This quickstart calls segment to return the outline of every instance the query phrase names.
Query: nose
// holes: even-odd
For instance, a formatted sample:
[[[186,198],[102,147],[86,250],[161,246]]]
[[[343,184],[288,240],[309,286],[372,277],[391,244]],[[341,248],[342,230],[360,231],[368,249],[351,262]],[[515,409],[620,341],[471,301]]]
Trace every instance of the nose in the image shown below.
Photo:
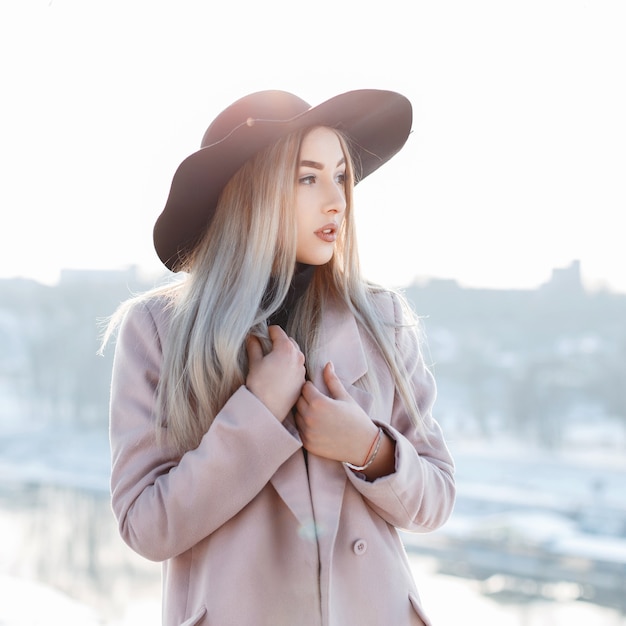
[[[323,209],[325,213],[339,214],[344,212],[346,208],[346,201],[344,187],[334,182],[329,185],[327,192]]]

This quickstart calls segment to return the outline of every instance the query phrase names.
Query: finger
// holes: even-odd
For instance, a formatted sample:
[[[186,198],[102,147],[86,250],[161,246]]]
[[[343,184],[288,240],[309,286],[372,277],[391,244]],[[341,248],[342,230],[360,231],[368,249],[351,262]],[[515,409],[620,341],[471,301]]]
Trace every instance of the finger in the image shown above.
[[[324,368],[323,375],[325,383],[332,398],[337,399],[345,399],[348,395],[348,394],[340,380],[336,374],[332,362],[328,362]]]
[[[268,328],[268,333],[272,343],[274,343],[279,340],[288,338],[284,330],[280,326],[276,325],[270,325]]]
[[[323,395],[311,381],[306,381],[301,390],[301,398],[305,401],[307,405],[311,403],[317,396]]]
[[[246,348],[248,357],[249,365],[259,362],[263,357],[263,352],[262,347],[260,341],[256,336],[250,335],[247,339],[246,344]]]
[[[308,403],[302,394],[301,394],[297,401],[295,405],[296,413],[296,417],[300,417],[306,413],[308,408]]]
[[[295,423],[303,449],[307,449],[307,436],[305,428],[300,419],[300,418],[296,417]]]

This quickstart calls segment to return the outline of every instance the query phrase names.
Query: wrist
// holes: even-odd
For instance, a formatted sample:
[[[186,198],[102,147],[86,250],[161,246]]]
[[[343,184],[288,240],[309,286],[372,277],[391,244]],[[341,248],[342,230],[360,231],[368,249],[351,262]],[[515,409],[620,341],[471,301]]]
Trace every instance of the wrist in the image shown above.
[[[274,401],[273,403],[274,398],[269,397],[265,394],[255,391],[251,386],[246,383],[245,386],[248,391],[277,419],[282,422],[286,418],[290,411],[290,408],[285,408]]]
[[[367,452],[361,465],[357,465],[346,461],[343,462],[347,467],[355,471],[363,471],[369,467],[375,460],[379,452],[384,434],[383,428],[378,427],[375,437],[371,442]]]

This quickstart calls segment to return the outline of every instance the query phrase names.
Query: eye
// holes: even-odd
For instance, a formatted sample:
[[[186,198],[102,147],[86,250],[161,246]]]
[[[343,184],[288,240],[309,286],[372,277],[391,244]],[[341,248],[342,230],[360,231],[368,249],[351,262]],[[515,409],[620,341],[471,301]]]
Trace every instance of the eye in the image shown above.
[[[338,184],[345,185],[346,183],[346,176],[345,172],[341,172],[337,174],[335,179]]]
[[[315,183],[316,179],[315,175],[311,174],[307,174],[299,178],[298,181],[300,184],[307,185],[311,185]]]

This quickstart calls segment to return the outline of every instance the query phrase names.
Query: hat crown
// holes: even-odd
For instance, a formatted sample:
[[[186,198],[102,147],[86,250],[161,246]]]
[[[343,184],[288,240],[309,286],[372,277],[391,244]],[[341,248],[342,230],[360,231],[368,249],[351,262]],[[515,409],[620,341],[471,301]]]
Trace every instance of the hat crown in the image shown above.
[[[309,110],[311,106],[305,101],[291,93],[279,90],[266,90],[247,95],[238,100],[228,107],[217,116],[205,132],[201,144],[202,149],[221,141],[236,129],[245,124],[251,124],[257,120],[284,122],[288,121]]]
[[[230,179],[247,161],[291,132],[318,126],[337,128],[349,138],[355,164],[355,184],[375,171],[402,148],[411,130],[412,110],[409,99],[393,91],[365,89],[350,91],[334,97],[314,107],[293,94],[276,90],[260,91],[243,97],[221,112],[214,120],[204,134],[200,148],[181,163],[175,173],[166,205],[155,224],[153,235],[155,247],[160,258],[169,269],[176,271],[186,268],[189,256],[212,221],[223,189]]]

